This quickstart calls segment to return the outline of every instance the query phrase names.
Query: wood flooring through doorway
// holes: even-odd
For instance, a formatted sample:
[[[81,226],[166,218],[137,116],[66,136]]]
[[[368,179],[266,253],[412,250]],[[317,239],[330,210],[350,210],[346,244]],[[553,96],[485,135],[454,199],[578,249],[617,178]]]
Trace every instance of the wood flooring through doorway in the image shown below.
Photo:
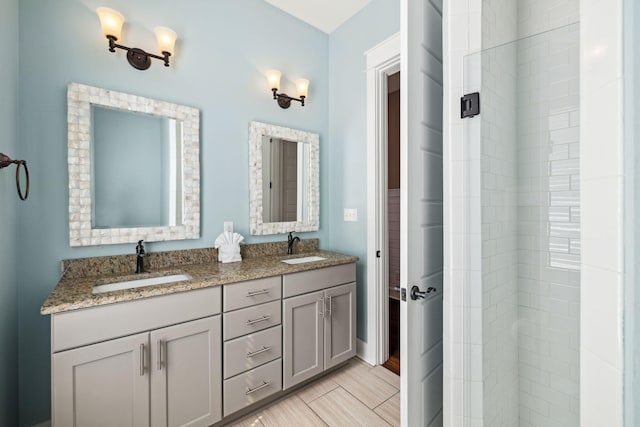
[[[389,297],[389,359],[382,365],[386,368],[398,375],[400,375],[400,339],[399,335],[400,331],[400,305],[400,301]]]

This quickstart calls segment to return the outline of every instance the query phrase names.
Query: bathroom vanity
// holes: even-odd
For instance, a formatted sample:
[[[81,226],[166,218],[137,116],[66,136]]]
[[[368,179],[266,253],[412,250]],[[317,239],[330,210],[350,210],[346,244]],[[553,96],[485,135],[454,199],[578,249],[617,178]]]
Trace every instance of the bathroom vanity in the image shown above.
[[[200,263],[153,269],[151,275],[183,273],[192,279],[169,284],[97,294],[91,293],[95,283],[118,279],[122,275],[80,276],[92,267],[76,268],[83,260],[75,260],[42,308],[42,314],[51,314],[52,384],[52,420],[54,426],[111,425],[172,425],[207,426],[233,419],[345,362],[355,355],[356,290],[355,279],[355,257],[317,251],[306,254],[323,259],[307,263],[287,264],[281,260],[297,256],[257,256],[236,264]]]

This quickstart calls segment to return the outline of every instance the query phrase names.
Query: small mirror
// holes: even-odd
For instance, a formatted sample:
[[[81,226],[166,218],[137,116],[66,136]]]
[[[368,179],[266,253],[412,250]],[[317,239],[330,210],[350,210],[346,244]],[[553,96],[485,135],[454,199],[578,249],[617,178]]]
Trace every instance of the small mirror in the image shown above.
[[[301,222],[308,217],[308,207],[305,202],[305,197],[308,193],[309,173],[309,145],[265,135],[263,138],[262,151],[263,167],[262,179],[263,187],[263,223],[280,222]]]
[[[134,242],[141,239],[149,241],[175,240],[199,238],[199,111],[189,107],[93,87],[72,83],[68,87],[69,182],[70,246],[83,246]]]
[[[273,234],[294,231],[316,231],[319,226],[319,138],[318,134],[256,122],[252,122],[250,130],[250,184],[251,234]]]

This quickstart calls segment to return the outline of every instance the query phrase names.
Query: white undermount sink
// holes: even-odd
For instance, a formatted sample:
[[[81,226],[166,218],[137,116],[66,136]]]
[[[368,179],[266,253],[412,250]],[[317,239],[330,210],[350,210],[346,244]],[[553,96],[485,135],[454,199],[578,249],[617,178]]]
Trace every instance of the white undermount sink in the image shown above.
[[[324,260],[326,259],[326,258],[318,256],[310,256],[306,257],[297,258],[282,260],[283,263],[292,264],[299,264],[313,262]]]
[[[92,292],[94,294],[98,294],[107,292],[151,286],[174,283],[193,279],[189,274],[174,274],[171,275],[155,277],[151,277],[140,279],[136,279],[94,286]]]

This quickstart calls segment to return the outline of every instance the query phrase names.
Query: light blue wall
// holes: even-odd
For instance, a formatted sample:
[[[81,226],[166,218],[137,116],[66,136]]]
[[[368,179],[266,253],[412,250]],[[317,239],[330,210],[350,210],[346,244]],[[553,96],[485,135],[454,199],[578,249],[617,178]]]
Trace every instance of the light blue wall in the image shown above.
[[[252,119],[321,133],[321,230],[317,233],[303,233],[301,238],[320,237],[322,247],[328,247],[329,178],[328,115],[329,82],[328,77],[328,36],[259,0],[135,0],[58,0],[54,1],[20,0],[20,70],[19,105],[20,154],[29,161],[32,177],[30,201],[19,211],[18,273],[19,277],[20,425],[30,425],[50,417],[49,318],[39,315],[39,308],[57,282],[61,259],[128,253],[134,253],[135,244],[71,249],[68,243],[67,207],[66,86],[73,81],[192,106],[201,109],[202,239],[192,241],[149,243],[147,248],[150,252],[183,248],[211,247],[225,220],[234,220],[236,230],[244,235],[247,242],[283,240],[284,236],[249,237],[248,174],[248,127]],[[109,53],[94,10],[102,5],[116,8],[127,18],[122,43],[154,51],[156,44],[152,29],[156,24],[171,27],[180,35],[172,65],[169,69],[156,60],[148,71],[138,71],[128,64],[122,52]],[[283,71],[283,89],[292,92],[294,78],[305,77],[311,81],[309,96],[304,109],[295,103],[289,110],[280,109],[272,99],[262,73],[271,67]]]
[[[17,335],[18,303],[15,262],[15,248],[17,236],[16,219],[18,212],[23,212],[25,206],[18,206],[18,198],[15,185],[15,165],[0,170],[0,426],[13,426],[17,423],[18,359],[18,340]],[[15,158],[22,158],[23,150],[18,150],[17,137],[17,125],[18,39],[18,0],[0,1],[0,38],[3,42],[2,58],[0,68],[0,152]]]
[[[366,145],[366,59],[363,53],[399,31],[400,23],[400,2],[396,0],[373,0],[363,10],[330,35],[329,42],[329,138],[331,142],[329,157],[331,172],[328,192],[330,196],[329,205],[329,241],[332,250],[359,256],[361,260],[357,265],[358,294],[357,299],[357,311],[358,337],[366,342],[367,336],[366,320],[367,316],[366,249],[367,240],[366,229],[367,214]],[[358,222],[343,222],[343,208],[356,208],[358,212]]]

